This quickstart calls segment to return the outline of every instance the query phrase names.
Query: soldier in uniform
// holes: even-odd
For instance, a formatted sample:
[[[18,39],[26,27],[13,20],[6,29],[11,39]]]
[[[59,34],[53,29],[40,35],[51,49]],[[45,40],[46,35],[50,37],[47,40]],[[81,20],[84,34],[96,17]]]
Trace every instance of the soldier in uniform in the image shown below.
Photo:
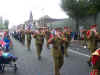
[[[60,69],[62,68],[64,61],[63,53],[61,47],[62,42],[67,40],[65,39],[67,38],[63,38],[60,36],[62,35],[57,32],[54,32],[54,33],[50,35],[50,40],[49,38],[48,43],[53,45],[52,52],[53,59],[54,61],[54,65],[55,75],[60,75]]]
[[[88,44],[88,48],[90,51],[90,55],[96,50],[97,46],[97,41],[96,41],[98,34],[96,30],[96,25],[92,25],[90,30],[87,31],[87,36]],[[89,67],[90,65],[91,59],[91,57],[88,61]]]
[[[70,33],[68,30],[68,27],[64,27],[64,30],[63,35],[67,40],[68,41],[63,43],[64,49],[64,55],[67,56],[68,56],[68,54],[67,49],[70,43],[71,38]]]
[[[30,49],[31,41],[32,37],[31,39],[31,34],[32,34],[29,28],[28,27],[28,31],[27,29],[25,33],[26,34],[27,40],[27,47],[29,51]]]
[[[45,35],[47,47],[49,50],[49,46],[48,41],[51,33],[48,28],[47,28],[45,32]]]
[[[41,54],[44,41],[44,35],[41,30],[40,28],[35,34],[33,34],[34,39],[35,37],[36,50],[37,48],[36,52],[37,50],[37,54],[39,61],[41,58]]]
[[[24,30],[21,30],[21,37],[22,43],[24,46],[25,42],[25,34]]]
[[[94,52],[93,52],[91,57],[92,69],[90,75],[100,75],[100,48],[98,49]]]
[[[85,49],[86,47],[87,43],[86,45],[87,41],[86,32],[88,31],[84,30],[82,33],[82,37],[81,38],[82,44],[84,47]]]

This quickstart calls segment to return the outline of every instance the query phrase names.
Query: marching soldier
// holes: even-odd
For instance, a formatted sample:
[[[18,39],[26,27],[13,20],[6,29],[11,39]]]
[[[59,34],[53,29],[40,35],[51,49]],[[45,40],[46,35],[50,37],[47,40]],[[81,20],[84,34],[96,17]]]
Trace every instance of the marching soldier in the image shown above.
[[[23,29],[21,32],[21,35],[22,43],[24,46],[25,42],[25,33]]]
[[[68,27],[64,27],[64,30],[63,35],[67,40],[68,41],[63,43],[64,49],[64,55],[67,56],[68,56],[68,54],[67,50],[71,39],[70,32],[68,31]]]
[[[90,75],[100,75],[100,48],[98,49],[94,52],[93,52],[91,57],[92,69]]]
[[[90,55],[96,50],[97,46],[97,41],[96,41],[98,34],[96,30],[96,25],[92,25],[90,30],[88,30],[87,35],[88,44],[88,48],[90,51]],[[91,59],[91,57],[88,61],[89,67],[90,65]]]
[[[61,33],[60,35],[57,31],[56,33],[50,35],[50,40],[49,38],[48,43],[53,45],[52,52],[53,57],[54,61],[54,65],[55,75],[60,75],[60,69],[62,68],[64,61],[63,52],[61,48],[61,45],[63,41],[66,41],[66,38],[62,38],[61,35]]]
[[[27,47],[29,51],[30,49],[31,41],[32,37],[31,39],[31,32],[29,28],[28,30],[26,30],[25,34],[26,32],[27,41]]]
[[[34,39],[35,37],[35,42],[37,51],[37,55],[39,60],[41,59],[41,54],[44,41],[44,35],[41,31],[41,29],[38,30],[40,31],[38,31],[34,34],[33,35]]]

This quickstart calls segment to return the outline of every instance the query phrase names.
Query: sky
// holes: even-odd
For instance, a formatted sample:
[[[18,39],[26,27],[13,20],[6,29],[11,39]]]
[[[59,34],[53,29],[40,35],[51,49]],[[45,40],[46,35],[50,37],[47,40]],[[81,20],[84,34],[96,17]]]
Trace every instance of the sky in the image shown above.
[[[2,18],[4,19],[8,19],[10,21],[9,28],[10,28],[15,25],[22,24],[29,19],[30,12],[32,11],[33,16],[33,20],[39,19],[41,17],[45,15],[47,15],[51,17],[52,18],[61,18],[59,19],[64,18],[68,18],[68,17],[62,9],[60,8],[61,0],[0,0],[0,16],[4,17]]]

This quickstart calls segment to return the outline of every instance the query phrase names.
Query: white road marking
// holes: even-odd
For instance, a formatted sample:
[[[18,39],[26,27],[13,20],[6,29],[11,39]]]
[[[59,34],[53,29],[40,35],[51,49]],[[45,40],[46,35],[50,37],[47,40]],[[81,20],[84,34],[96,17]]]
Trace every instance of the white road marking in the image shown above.
[[[67,51],[71,52],[82,56],[89,57],[91,57],[89,55],[76,51],[75,51],[71,49]]]

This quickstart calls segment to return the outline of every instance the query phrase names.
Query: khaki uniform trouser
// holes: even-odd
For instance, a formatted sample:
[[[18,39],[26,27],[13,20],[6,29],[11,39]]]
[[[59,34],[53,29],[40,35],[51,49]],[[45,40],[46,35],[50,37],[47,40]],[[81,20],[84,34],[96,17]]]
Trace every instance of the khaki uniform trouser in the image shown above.
[[[22,42],[24,45],[25,42],[25,38],[22,38]]]
[[[68,54],[68,49],[69,43],[64,43],[64,55],[67,56]]]
[[[27,40],[27,48],[30,48],[31,42],[31,40]]]
[[[62,68],[64,61],[63,55],[61,56],[53,56],[54,60],[54,65],[55,75],[60,75],[60,69]]]
[[[42,44],[36,44],[37,54],[38,58],[41,54],[42,50]]]
[[[95,50],[88,48],[90,51],[90,58],[88,60],[89,64],[91,61],[92,53],[96,50],[94,49]]]

